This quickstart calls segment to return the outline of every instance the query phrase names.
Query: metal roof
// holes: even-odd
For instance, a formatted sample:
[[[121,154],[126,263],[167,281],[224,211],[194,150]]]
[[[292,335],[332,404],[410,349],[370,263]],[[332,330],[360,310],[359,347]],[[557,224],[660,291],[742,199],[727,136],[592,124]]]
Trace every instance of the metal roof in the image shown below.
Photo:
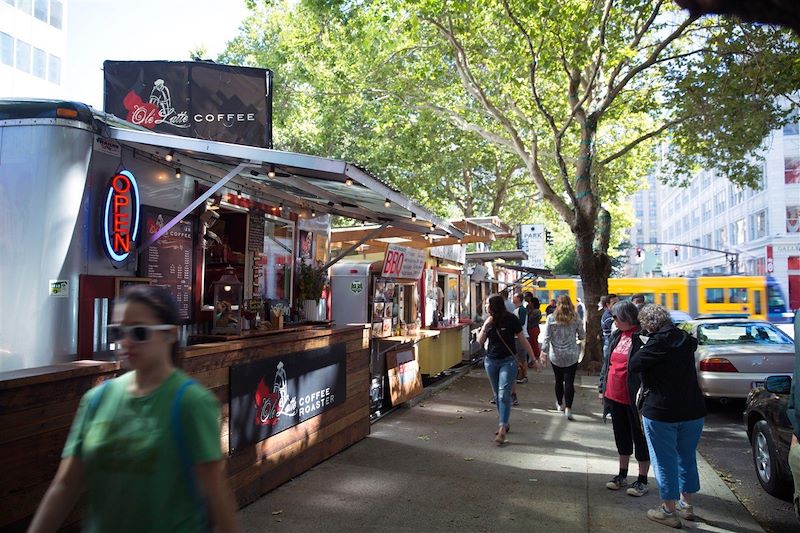
[[[466,254],[467,262],[481,262],[498,260],[511,261],[519,260],[519,261],[528,259],[527,253],[522,250],[508,250],[504,251],[471,252]],[[504,264],[503,266],[507,268],[513,265]]]

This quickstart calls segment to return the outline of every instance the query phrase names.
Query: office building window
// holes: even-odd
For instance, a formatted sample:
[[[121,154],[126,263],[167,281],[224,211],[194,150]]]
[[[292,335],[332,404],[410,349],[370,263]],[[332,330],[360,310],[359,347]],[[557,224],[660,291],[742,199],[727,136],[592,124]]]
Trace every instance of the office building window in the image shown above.
[[[791,130],[793,132],[788,134],[785,126],[784,128],[784,176],[786,184],[793,184],[800,183],[800,135],[798,135],[795,123],[795,129]]]
[[[60,84],[60,58],[56,56],[51,55],[49,56],[48,71],[47,78],[49,82],[58,85]]]
[[[62,29],[63,21],[63,3],[59,0],[50,0],[49,20],[49,24],[54,27],[58,29]]]
[[[800,233],[800,206],[787,206],[786,211],[786,231],[789,233]]]
[[[14,65],[14,38],[10,35],[0,31],[0,61],[4,64],[13,67]]]
[[[726,228],[719,228],[715,231],[714,238],[714,248],[721,249],[727,245],[727,233]]]
[[[742,218],[730,224],[730,240],[731,244],[735,245],[744,243],[746,239],[745,226],[745,220]]]
[[[710,201],[707,201],[702,204],[702,219],[704,222],[710,220],[712,216],[712,206]]]
[[[37,77],[42,79],[46,79],[47,61],[47,54],[43,50],[34,47],[33,54],[33,74]]]
[[[29,73],[31,70],[31,46],[27,43],[18,39],[16,42],[16,69]]]
[[[27,14],[31,14],[32,12],[32,0],[17,0],[16,3],[17,8],[26,13]]]
[[[744,192],[742,188],[736,185],[730,185],[730,205],[732,206],[740,204],[743,200]]]
[[[750,216],[749,227],[750,225],[750,239],[752,240],[764,237],[768,234],[766,210],[763,210]]]
[[[15,6],[15,0],[3,0],[4,2],[5,3],[11,5],[11,6]]]
[[[796,122],[787,124],[783,128],[783,133],[785,136],[792,135],[796,135],[800,134],[800,124]]]
[[[703,236],[702,241],[702,246],[706,248],[712,248],[712,235],[713,234],[709,233]],[[703,254],[707,254],[709,252],[707,251],[703,251]]]
[[[692,252],[691,253],[692,257],[696,257],[700,255],[700,250],[697,248],[691,248]],[[693,247],[694,246],[697,247],[701,246],[700,239],[693,239],[691,243]]]
[[[34,5],[34,15],[37,19],[42,21],[46,23],[48,22],[48,6],[49,0],[35,0]]]
[[[688,214],[683,217],[682,222],[682,228],[684,232],[688,232],[690,229],[690,217]]]
[[[718,215],[724,212],[726,208],[726,200],[724,191],[719,191],[715,196],[715,214]]]

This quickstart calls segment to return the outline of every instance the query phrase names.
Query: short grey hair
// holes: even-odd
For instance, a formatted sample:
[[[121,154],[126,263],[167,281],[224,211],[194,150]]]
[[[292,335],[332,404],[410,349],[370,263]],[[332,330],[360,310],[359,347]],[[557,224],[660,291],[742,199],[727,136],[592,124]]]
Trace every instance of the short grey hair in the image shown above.
[[[668,310],[663,306],[655,304],[646,304],[639,310],[638,317],[639,321],[644,329],[651,333],[658,331],[664,327],[672,324],[672,320]]]
[[[617,317],[619,320],[628,324],[637,325],[639,322],[639,309],[631,301],[623,300],[625,301],[620,301],[614,304],[611,310],[613,316]]]

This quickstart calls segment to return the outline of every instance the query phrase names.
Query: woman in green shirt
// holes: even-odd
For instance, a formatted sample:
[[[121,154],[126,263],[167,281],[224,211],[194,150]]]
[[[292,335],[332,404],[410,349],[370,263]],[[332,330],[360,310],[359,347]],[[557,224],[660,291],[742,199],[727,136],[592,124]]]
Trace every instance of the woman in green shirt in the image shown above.
[[[84,395],[73,423],[56,476],[44,497],[30,527],[30,532],[53,531],[59,528],[83,491],[88,491],[88,508],[84,524],[85,531],[208,531],[212,522],[218,531],[237,531],[234,500],[224,473],[225,462],[220,445],[220,405],[213,395],[176,368],[178,354],[177,307],[169,294],[159,287],[136,286],[129,289],[115,306],[108,337],[118,344],[121,359],[133,371],[95,387]]]

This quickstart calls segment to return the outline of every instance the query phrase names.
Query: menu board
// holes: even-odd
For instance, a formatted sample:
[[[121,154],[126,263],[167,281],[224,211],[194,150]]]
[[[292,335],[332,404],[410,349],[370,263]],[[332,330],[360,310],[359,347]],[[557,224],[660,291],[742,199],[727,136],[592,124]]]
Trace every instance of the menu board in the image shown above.
[[[192,217],[187,217],[176,224],[155,242],[141,253],[139,259],[139,267],[140,275],[151,279],[153,285],[162,286],[170,292],[178,304],[179,318],[186,321],[192,321],[193,300],[194,250],[194,222]],[[143,237],[145,241],[179,213],[147,206],[142,206]]]

